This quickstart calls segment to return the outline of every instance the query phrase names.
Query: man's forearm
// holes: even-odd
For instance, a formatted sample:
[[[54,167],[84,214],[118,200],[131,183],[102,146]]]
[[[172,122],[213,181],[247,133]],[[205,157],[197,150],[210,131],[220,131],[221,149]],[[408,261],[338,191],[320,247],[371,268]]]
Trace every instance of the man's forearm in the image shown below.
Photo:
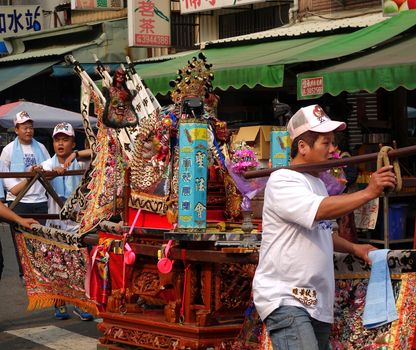
[[[357,257],[364,260],[366,263],[371,264],[371,260],[368,254],[373,250],[378,249],[370,244],[361,244],[353,243],[333,233],[332,237],[333,241],[334,251],[342,253],[348,253]]]
[[[0,203],[0,216],[4,219],[8,221],[10,221],[18,223],[21,218],[21,217],[7,207],[1,202]]]
[[[351,242],[341,237],[336,234],[333,234],[333,239],[334,251],[342,253],[345,253],[354,254],[354,243]]]
[[[371,200],[380,196],[385,188],[394,188],[397,182],[396,177],[392,171],[392,166],[386,166],[379,169],[371,175],[369,184],[365,189],[354,193],[337,196],[326,197],[321,203],[315,216],[315,220],[332,219],[340,217],[358,208]]]
[[[375,198],[366,190],[362,190],[354,193],[335,196],[330,196],[325,198],[321,203],[318,209],[315,220],[330,219],[334,219],[342,216],[360,207],[369,201]]]
[[[28,181],[26,178],[19,183],[13,187],[8,190],[15,196],[17,196],[25,187],[28,183]]]

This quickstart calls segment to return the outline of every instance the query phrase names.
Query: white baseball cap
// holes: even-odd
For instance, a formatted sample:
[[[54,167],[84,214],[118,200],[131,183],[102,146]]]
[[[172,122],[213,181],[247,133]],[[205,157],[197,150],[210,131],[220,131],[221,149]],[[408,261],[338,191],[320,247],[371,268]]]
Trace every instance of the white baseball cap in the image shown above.
[[[55,126],[52,137],[60,133],[70,136],[74,137],[75,135],[74,130],[71,124],[66,122],[61,122]]]
[[[307,131],[312,131],[320,133],[325,133],[337,130],[338,131],[344,130],[346,127],[346,123],[337,121],[332,121],[324,111],[319,105],[316,104],[305,107],[299,109],[291,118],[288,123],[287,127],[291,140],[293,140],[300,135]]]
[[[14,125],[20,124],[24,123],[28,121],[32,121],[33,123],[33,120],[26,111],[21,111],[17,113],[16,114],[14,120]]]

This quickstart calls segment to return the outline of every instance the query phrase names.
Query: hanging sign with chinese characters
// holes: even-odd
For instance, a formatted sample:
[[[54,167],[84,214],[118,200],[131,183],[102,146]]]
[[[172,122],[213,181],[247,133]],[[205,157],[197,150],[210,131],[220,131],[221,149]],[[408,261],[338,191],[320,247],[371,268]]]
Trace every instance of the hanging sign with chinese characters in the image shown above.
[[[171,44],[171,33],[170,10],[170,1],[162,0],[133,0],[128,2],[128,20],[129,46],[146,47],[169,47]]]
[[[324,81],[323,77],[312,77],[310,78],[306,78],[301,80],[301,96],[304,97],[312,97],[316,95],[319,96],[323,94],[324,92]]]
[[[90,10],[113,9],[120,9],[124,7],[123,5],[123,1],[121,0],[71,0],[71,9],[76,10]]]
[[[43,19],[42,10],[40,6],[36,5],[26,5],[22,6],[0,6],[0,37],[13,36],[17,34],[23,34],[29,32],[35,32],[39,31],[43,29]]]
[[[178,230],[195,231],[205,230],[206,226],[207,179],[207,167],[208,163],[207,142],[207,122],[184,119],[180,121],[179,130],[179,182],[178,209]]]
[[[180,0],[180,8],[181,14],[206,11],[229,7],[234,7],[249,4],[262,2],[266,2],[266,0]]]

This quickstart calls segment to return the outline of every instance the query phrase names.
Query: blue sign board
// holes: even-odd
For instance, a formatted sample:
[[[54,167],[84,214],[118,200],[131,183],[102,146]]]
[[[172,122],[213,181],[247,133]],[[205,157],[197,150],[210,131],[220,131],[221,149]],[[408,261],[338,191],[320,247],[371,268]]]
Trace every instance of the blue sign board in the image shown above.
[[[43,15],[41,7],[38,5],[24,5],[20,6],[0,6],[0,53],[8,53],[6,46],[1,38],[13,36],[30,32],[36,32],[42,30],[43,26]]]

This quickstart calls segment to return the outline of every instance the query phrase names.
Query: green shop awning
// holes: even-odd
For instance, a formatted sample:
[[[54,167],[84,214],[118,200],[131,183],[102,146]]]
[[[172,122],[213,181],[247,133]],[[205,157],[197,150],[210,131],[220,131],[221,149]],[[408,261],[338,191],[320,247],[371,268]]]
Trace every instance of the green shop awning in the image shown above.
[[[284,64],[281,63],[283,57],[299,51],[302,46],[314,47],[316,42],[331,40],[329,38],[311,38],[279,41],[279,42],[260,43],[238,46],[222,48],[216,48],[201,50],[207,58],[208,63],[212,64],[215,78],[213,83],[214,87],[224,90],[228,89],[229,87],[240,88],[245,85],[251,88],[258,84],[267,87],[279,87],[283,85],[284,71]],[[135,66],[138,73],[144,80],[148,87],[155,93],[165,94],[170,90],[169,81],[175,79],[177,70],[183,68],[191,58],[198,55],[198,53],[193,52],[188,55],[158,63],[154,63],[140,64]]]
[[[213,69],[215,77],[214,87],[224,90],[230,87],[239,88],[245,85],[251,88],[257,85],[268,87],[283,87],[284,65],[312,61],[321,61],[346,56],[369,49],[402,33],[416,25],[416,11],[406,11],[384,21],[352,33],[327,36],[292,39],[282,39],[278,41],[248,44],[239,46],[212,48],[202,50],[209,63],[213,64]],[[153,63],[142,63],[135,66],[139,74],[144,80],[149,88],[155,93],[165,94],[170,90],[169,81],[175,79],[177,70],[183,68],[190,59],[197,54],[193,52],[188,55],[174,58],[163,62]]]
[[[364,90],[369,92],[373,92],[380,88],[383,88],[390,91],[402,87],[411,90],[416,89],[416,34],[413,34],[410,38],[405,38],[386,47],[352,60],[317,71],[299,74],[297,78],[297,93],[298,99],[305,99],[316,98],[326,93],[336,96],[344,91],[352,93]]]
[[[53,61],[30,63],[22,64],[14,66],[0,66],[0,92],[22,81],[47,69],[53,65],[58,62],[55,60]]]

